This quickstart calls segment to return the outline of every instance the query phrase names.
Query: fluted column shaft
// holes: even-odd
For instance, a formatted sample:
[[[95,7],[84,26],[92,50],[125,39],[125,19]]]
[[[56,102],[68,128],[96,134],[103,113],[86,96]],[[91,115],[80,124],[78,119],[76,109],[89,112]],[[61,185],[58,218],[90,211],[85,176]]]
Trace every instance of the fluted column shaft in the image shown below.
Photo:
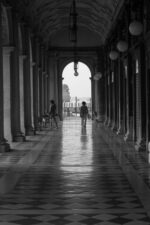
[[[31,51],[30,34],[28,29],[26,26],[24,38],[26,49],[25,49],[27,57],[24,62],[24,91],[25,109],[25,125],[26,135],[33,135],[35,134],[34,123],[34,118],[33,111],[34,113],[33,106],[33,69],[34,63],[32,62]]]

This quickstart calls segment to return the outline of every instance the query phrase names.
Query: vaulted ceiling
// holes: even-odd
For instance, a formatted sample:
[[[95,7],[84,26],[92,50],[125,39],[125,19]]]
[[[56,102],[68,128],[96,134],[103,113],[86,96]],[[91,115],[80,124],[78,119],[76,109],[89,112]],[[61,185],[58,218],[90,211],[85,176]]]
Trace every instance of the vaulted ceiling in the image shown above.
[[[72,0],[15,0],[13,1],[9,0],[10,4],[13,4],[18,11],[23,17],[30,25],[34,31],[42,40],[47,46],[51,47],[55,46],[59,46],[63,47],[72,45],[69,41],[69,19],[70,11]],[[111,29],[124,2],[124,0],[76,0],[77,20],[78,34],[78,46],[99,46],[103,45]]]

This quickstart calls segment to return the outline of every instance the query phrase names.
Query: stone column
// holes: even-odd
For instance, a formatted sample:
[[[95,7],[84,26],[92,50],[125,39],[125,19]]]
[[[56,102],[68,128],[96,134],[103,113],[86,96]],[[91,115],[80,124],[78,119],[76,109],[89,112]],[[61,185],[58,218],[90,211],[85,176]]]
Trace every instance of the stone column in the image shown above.
[[[115,104],[115,75],[116,77],[114,66],[113,64],[113,71],[111,73],[111,109],[112,107],[111,114],[112,115],[111,122],[111,129],[114,130],[115,130],[115,115],[116,111]]]
[[[41,67],[40,69],[39,67],[39,105],[40,109],[39,107],[40,113],[40,118],[44,113],[44,83],[42,82],[44,82],[43,78],[44,74]]]
[[[55,99],[54,99],[56,103],[57,107],[57,111],[58,111],[59,99],[58,100],[59,93],[58,95],[59,90],[58,92],[59,86],[58,81],[59,83],[58,78],[58,67],[57,56],[55,56],[54,61],[54,78],[55,92]]]
[[[111,78],[110,73],[109,71],[108,78],[108,121],[107,126],[111,126]]]
[[[95,85],[94,83],[95,91],[94,89],[95,94],[94,92],[95,100],[95,106],[94,111],[96,111],[98,116],[99,116],[99,107],[98,94],[99,96],[98,89],[98,85],[99,81],[98,80],[94,80]]]
[[[7,31],[5,34],[2,18],[2,4],[0,4],[0,152],[4,152],[9,150],[10,148],[10,146],[5,138],[6,131],[4,127],[8,116],[9,127],[11,124],[10,123],[10,63],[9,65],[10,57],[10,52],[14,49],[7,47],[4,48],[3,45],[6,42],[8,45],[7,40],[8,42],[9,38]],[[8,79],[8,84],[9,86],[7,88],[7,81]],[[8,115],[4,114],[8,111]],[[11,131],[11,129],[9,128],[8,127],[10,133]],[[11,133],[7,136],[10,136],[11,138]],[[7,67],[5,69],[5,63]],[[6,92],[4,92],[4,91],[6,87]],[[7,94],[7,90],[8,88],[8,92]],[[8,107],[7,105],[8,103]]]
[[[92,104],[91,108],[92,106],[92,119],[93,117],[93,113],[95,110],[94,111],[95,107],[95,102],[94,98],[95,100],[94,88],[94,84],[93,75],[89,78],[91,81],[91,94]]]
[[[49,111],[49,105],[50,101],[49,103],[50,99],[50,78],[49,69],[48,67],[48,71],[47,84],[47,101],[48,113]]]
[[[3,111],[4,129],[4,137],[10,142],[12,141],[11,120],[11,91],[10,87],[11,83],[10,78],[10,56],[11,52],[15,49],[12,47],[3,47]]]
[[[130,136],[129,138],[130,134],[130,122],[129,107],[129,73],[128,75],[129,68],[128,63],[125,63],[124,68],[125,83],[126,93],[126,132],[124,138],[125,141],[129,140]]]
[[[58,113],[60,117],[60,121],[61,120],[63,119],[63,115],[62,110],[63,112],[62,101],[63,103],[62,97],[63,99],[62,94],[62,76],[60,76],[62,75],[58,76],[58,101],[59,99],[58,104]]]
[[[105,122],[105,103],[106,105],[105,100],[105,80],[104,76],[100,79],[99,84],[99,118],[101,122]]]
[[[150,49],[147,53],[147,60],[146,58],[147,64],[146,80],[146,147],[149,153],[150,151]]]
[[[11,69],[12,67],[11,82],[11,93],[12,111],[11,109],[12,115],[12,127],[13,141],[25,141],[25,137],[22,131],[21,130],[21,118],[22,120],[24,119],[20,117],[25,115],[23,115],[24,106],[22,101],[24,96],[23,95],[23,58],[19,58],[18,51],[19,50],[15,49],[12,55],[12,64]],[[22,124],[23,129],[24,129],[24,125]]]
[[[55,78],[54,65],[54,61],[53,54],[50,54],[49,61],[49,84],[50,90],[49,95],[50,99],[48,100],[52,99],[55,99]]]
[[[25,135],[25,123],[24,116],[25,118],[24,111],[24,61],[26,57],[25,55],[20,55],[19,58],[19,77],[20,77],[19,81],[20,85],[19,83],[20,101],[20,124],[21,130]]]
[[[136,135],[137,133],[136,139],[137,137],[135,148],[136,146],[137,150],[139,150],[142,139],[142,135],[141,128],[142,127],[141,120],[141,80],[140,82],[141,76],[140,76],[141,74],[140,73],[136,73],[136,82],[135,80],[136,84]]]
[[[106,70],[105,72],[105,78],[104,76],[105,82],[105,119],[104,124],[107,125],[108,119],[108,75]]]
[[[44,99],[44,103],[43,107],[44,113],[47,113],[47,76],[48,76],[46,72],[44,73],[43,74],[43,99],[44,97],[43,101]]]
[[[40,114],[39,107],[39,71],[37,63],[36,63],[34,67],[33,68],[33,96],[34,102],[33,100],[34,116],[34,126],[35,130],[39,130],[39,118]]]
[[[24,84],[24,88],[25,106],[25,125],[26,135],[34,135],[35,133],[34,125],[33,120],[33,80],[32,67],[33,67],[32,63],[29,58],[26,58],[25,61],[25,69]]]
[[[121,79],[120,64],[120,60],[119,58],[118,69],[118,80],[117,84],[118,82],[117,88],[118,86],[118,92],[117,99],[118,103],[117,112],[118,110],[117,116],[118,114],[117,119],[117,132],[115,133],[120,134],[121,130]]]

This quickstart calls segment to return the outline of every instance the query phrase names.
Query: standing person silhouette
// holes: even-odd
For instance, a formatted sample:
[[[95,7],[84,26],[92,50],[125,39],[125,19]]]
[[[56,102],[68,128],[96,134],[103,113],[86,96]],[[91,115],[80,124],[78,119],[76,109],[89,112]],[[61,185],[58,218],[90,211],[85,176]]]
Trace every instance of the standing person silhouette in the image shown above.
[[[86,106],[86,102],[84,101],[83,100],[82,105],[80,109],[81,124],[83,127],[86,127],[86,124],[88,116],[88,107]]]
[[[57,115],[56,110],[56,105],[54,101],[55,100],[50,100],[49,114],[50,116],[50,124],[52,128],[52,124],[53,120],[56,126],[57,129],[58,127],[58,126],[56,118],[56,113]]]

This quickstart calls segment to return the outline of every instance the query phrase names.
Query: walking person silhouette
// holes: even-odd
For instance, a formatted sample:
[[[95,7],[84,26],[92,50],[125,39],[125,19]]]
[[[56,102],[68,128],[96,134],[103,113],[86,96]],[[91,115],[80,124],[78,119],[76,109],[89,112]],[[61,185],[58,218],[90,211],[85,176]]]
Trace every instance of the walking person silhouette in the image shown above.
[[[53,120],[56,126],[57,129],[58,127],[56,116],[57,115],[56,110],[56,105],[54,101],[55,100],[50,100],[49,112],[50,118],[50,125],[52,129],[53,122]]]
[[[81,124],[83,127],[86,127],[86,124],[88,116],[88,107],[86,106],[86,102],[84,101],[83,100],[82,105],[80,109]]]

